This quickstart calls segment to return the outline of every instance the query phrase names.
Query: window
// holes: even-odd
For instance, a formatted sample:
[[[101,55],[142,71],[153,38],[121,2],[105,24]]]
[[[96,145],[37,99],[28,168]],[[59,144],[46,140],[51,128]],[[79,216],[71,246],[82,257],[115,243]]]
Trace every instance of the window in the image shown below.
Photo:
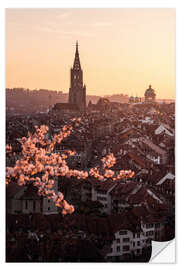
[[[48,203],[50,203],[50,199],[48,199]]]
[[[33,211],[37,210],[36,209],[36,201],[34,199],[33,204]]]
[[[97,193],[101,195],[106,195],[107,192],[102,190],[98,190]]]
[[[128,238],[123,238],[123,242],[129,242],[130,239]]]
[[[130,247],[128,246],[123,246],[123,251],[129,251],[130,249]]]
[[[118,243],[120,243],[120,239],[119,238],[115,241]]]
[[[89,191],[91,191],[91,186],[84,186],[83,188]]]
[[[25,204],[25,209],[29,208],[28,207],[28,201],[26,199]]]
[[[148,224],[147,223],[146,228],[152,228],[153,226],[153,224]]]
[[[140,241],[137,241],[137,246],[140,246]]]
[[[119,235],[126,235],[127,233],[127,231],[119,231]]]
[[[151,239],[147,239],[146,242],[146,244],[150,244],[151,243]]]
[[[48,211],[50,211],[50,207],[48,207]]]
[[[101,197],[97,196],[97,200],[102,201],[106,201],[108,200],[104,197]]]
[[[120,246],[117,246],[117,252],[120,252]]]

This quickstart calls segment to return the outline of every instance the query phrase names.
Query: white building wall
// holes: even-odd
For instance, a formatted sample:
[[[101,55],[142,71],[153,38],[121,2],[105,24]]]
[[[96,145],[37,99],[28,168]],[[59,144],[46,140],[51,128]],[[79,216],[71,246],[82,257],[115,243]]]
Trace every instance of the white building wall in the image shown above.
[[[149,224],[145,224],[141,223],[141,227],[142,231],[134,233],[128,230],[123,230],[119,231],[114,234],[115,239],[112,243],[111,248],[111,252],[106,255],[107,259],[109,256],[110,258],[121,257],[121,258],[125,255],[129,254],[129,257],[133,255],[138,256],[142,255],[143,248],[148,248],[151,244],[151,240],[155,240],[155,233],[158,232],[160,237],[163,236],[162,235],[162,231],[164,227],[163,223],[158,223],[160,224],[157,229],[155,223]],[[127,238],[129,238],[130,239],[125,241],[123,240]],[[128,247],[128,250],[125,250],[124,247]],[[160,238],[159,241],[162,239]]]
[[[108,214],[111,213],[112,209],[112,201],[110,191],[111,193],[112,189],[118,184],[114,184],[108,191],[104,191],[104,194],[102,194],[102,192],[97,190],[97,192],[94,188],[92,195],[92,200],[97,200],[102,203],[104,207],[103,212],[108,213]]]
[[[46,198],[48,197],[43,197],[43,206],[42,213],[45,214],[54,214],[58,213],[58,209],[54,202],[50,199]],[[56,193],[58,192],[58,182],[56,179],[53,187],[53,188]]]
[[[26,214],[33,213],[41,213],[41,201],[40,199],[38,200],[23,200],[21,201],[21,205],[22,213]]]
[[[11,208],[10,213],[14,214],[18,212],[22,211],[22,205],[21,200],[16,199],[12,199],[11,202]]]
[[[92,185],[92,200],[95,201],[97,200],[97,192]]]

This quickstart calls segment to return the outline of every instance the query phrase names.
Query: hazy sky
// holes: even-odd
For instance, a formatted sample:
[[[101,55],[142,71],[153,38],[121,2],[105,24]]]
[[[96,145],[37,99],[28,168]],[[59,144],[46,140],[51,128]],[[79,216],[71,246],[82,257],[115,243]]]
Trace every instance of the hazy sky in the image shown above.
[[[65,92],[69,92],[70,80],[70,69],[73,64],[75,51],[75,46],[76,40],[78,40],[81,65],[83,69],[84,82],[87,87],[87,94],[92,94],[103,95],[123,93],[123,94],[143,96],[145,90],[150,83],[155,90],[158,98],[174,98],[175,90],[175,9],[119,9],[6,9],[6,87],[23,87],[32,89],[39,88],[58,90]]]

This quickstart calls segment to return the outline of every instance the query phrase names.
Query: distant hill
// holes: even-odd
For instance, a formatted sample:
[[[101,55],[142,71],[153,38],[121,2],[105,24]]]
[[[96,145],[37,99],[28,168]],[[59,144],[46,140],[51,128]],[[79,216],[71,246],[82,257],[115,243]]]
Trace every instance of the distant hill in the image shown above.
[[[41,89],[37,90],[37,89],[32,90],[23,88],[6,88],[6,110],[9,112],[27,113],[36,112],[43,112],[47,111],[48,108],[56,103],[64,103],[68,102],[68,93],[63,93],[63,91],[50,90],[46,89]],[[129,99],[129,95],[118,94],[114,94],[116,95],[112,95],[104,96],[107,98],[112,102],[127,103]],[[93,95],[87,95],[86,100],[87,106],[90,100],[95,105],[101,96]],[[160,102],[164,102],[169,103],[174,102],[174,100],[167,100],[159,99],[156,101]]]

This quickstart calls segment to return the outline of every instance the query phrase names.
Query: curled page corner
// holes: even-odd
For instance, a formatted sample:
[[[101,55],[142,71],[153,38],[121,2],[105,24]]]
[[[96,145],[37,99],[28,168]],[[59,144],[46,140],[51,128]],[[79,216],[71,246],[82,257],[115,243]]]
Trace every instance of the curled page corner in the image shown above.
[[[150,261],[150,263],[174,263],[176,262],[175,257],[175,239],[172,239],[174,240],[164,242],[152,241],[152,253]]]

